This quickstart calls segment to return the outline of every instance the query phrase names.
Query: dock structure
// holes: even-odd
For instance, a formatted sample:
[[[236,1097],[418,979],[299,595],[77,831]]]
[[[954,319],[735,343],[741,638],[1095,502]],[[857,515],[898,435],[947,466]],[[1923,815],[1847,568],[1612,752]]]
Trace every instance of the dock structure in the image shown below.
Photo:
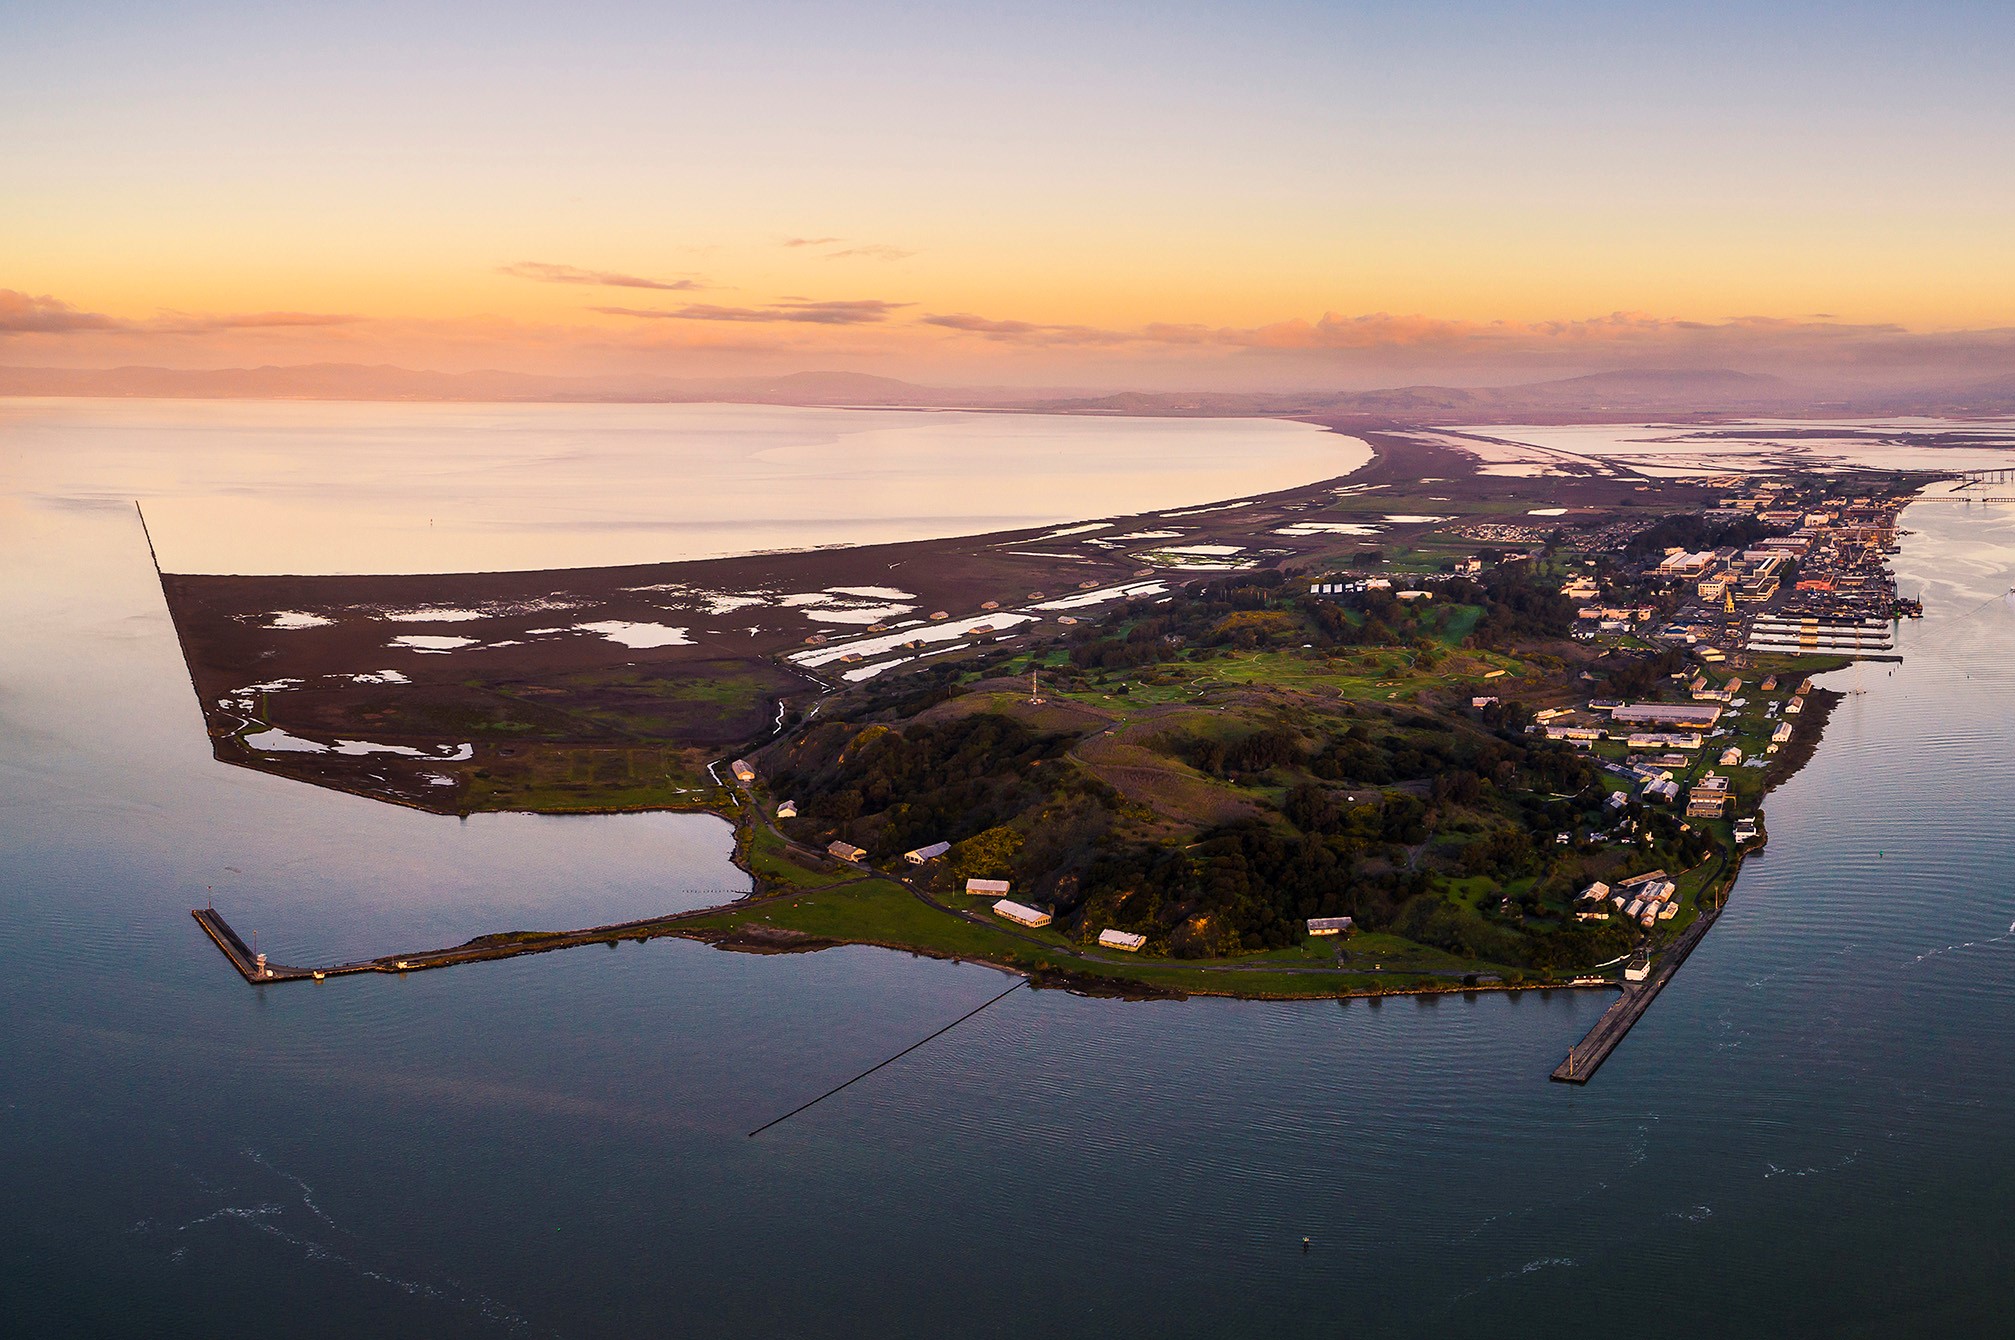
[[[270,964],[248,947],[242,939],[214,909],[205,908],[192,911],[193,917],[248,982],[255,983],[308,979],[317,975],[317,970]]]
[[[482,936],[458,946],[378,957],[317,968],[271,964],[254,952],[214,908],[194,909],[192,916],[249,984],[314,980],[361,973],[403,973],[628,939],[641,939],[672,932],[678,924],[722,911],[726,903],[653,917],[558,932],[519,932]]]
[[[1641,1017],[1711,926],[1716,914],[1705,912],[1667,949],[1654,971],[1641,983],[1626,984],[1620,997],[1609,1007],[1549,1077],[1554,1081],[1585,1085]]]

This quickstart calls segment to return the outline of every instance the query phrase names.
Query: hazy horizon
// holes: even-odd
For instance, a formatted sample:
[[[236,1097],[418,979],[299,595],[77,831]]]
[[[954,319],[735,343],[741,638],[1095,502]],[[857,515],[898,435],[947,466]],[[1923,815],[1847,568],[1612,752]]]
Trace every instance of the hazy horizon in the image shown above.
[[[1526,383],[1612,370],[1729,368],[1830,390],[1966,384],[2015,372],[2014,187],[1990,172],[2015,127],[2015,96],[1997,76],[2015,21],[1991,6],[1603,6],[1576,0],[1532,11],[1456,1],[1395,12],[1366,4],[913,11],[889,5],[671,9],[604,1],[565,15],[506,5],[475,29],[451,6],[255,7],[227,0],[170,14],[121,5],[17,13],[0,65],[10,207],[0,207],[0,365],[209,369],[334,362],[538,377],[719,379],[833,370],[945,385],[1238,393]]]

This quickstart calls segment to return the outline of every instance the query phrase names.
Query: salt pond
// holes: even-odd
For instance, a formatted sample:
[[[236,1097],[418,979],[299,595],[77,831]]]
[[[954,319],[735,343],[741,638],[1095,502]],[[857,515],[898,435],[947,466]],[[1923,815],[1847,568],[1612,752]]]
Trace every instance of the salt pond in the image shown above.
[[[669,646],[692,645],[692,640],[687,629],[649,622],[606,620],[585,622],[573,626],[576,630],[595,633],[611,641],[635,649]]]
[[[401,635],[391,639],[390,645],[416,651],[422,654],[443,654],[476,644],[478,640],[470,637],[433,635]]]
[[[1843,467],[1954,471],[2006,468],[2009,449],[2015,446],[2015,420],[1950,421],[1908,418],[1844,420],[1742,420],[1704,425],[1671,423],[1471,426],[1419,434],[1431,441],[1456,447],[1483,461],[1482,474],[1535,476],[1598,462],[1645,475],[1667,477],[1736,473],[1771,468],[1837,469]]]

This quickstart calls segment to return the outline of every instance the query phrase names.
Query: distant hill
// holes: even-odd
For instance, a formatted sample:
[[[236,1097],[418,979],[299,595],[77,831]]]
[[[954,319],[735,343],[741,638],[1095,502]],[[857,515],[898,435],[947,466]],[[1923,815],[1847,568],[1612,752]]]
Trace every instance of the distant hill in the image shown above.
[[[134,366],[100,369],[0,367],[0,396],[62,396],[124,398],[202,398],[481,401],[733,402],[802,405],[1003,405],[1069,393],[1008,388],[940,388],[854,372],[809,371],[768,377],[717,379],[634,377],[565,378],[493,370],[447,373],[380,365],[327,363],[205,370]]]
[[[893,378],[850,372],[824,372],[810,371],[765,378],[742,379],[712,383],[659,383],[663,390],[766,403],[809,404],[941,404],[953,393],[944,388],[927,387]]]
[[[536,399],[549,397],[567,386],[563,379],[535,377],[500,371],[449,373],[411,370],[388,365],[311,364],[204,370],[135,366],[90,370],[0,366],[0,395],[25,396],[293,399],[452,400]]]
[[[1990,415],[2015,414],[2015,372],[2001,377],[1940,392],[1927,393],[1918,399],[1917,407],[1920,412]]]
[[[1501,387],[1468,388],[1422,385],[1353,392],[1281,394],[1129,393],[1083,400],[1054,402],[1044,407],[1101,410],[1118,413],[1296,413],[1369,416],[1415,421],[1480,416],[1607,413],[1634,414],[1744,412],[1793,409],[1815,401],[1811,394],[1777,377],[1715,369],[1617,371]]]
[[[1807,413],[1891,414],[1896,413],[2015,414],[2015,373],[1975,384],[1850,396],[1815,391],[1773,376],[1722,369],[1617,370],[1517,385],[1472,388],[1426,385],[1343,392],[1248,393],[1207,391],[1090,393],[1082,390],[999,387],[937,387],[858,372],[813,371],[745,378],[554,377],[495,370],[449,373],[381,365],[328,363],[203,370],[135,366],[91,370],[0,366],[0,396],[295,399],[414,401],[710,402],[767,404],[1009,408],[1080,414],[1211,416],[1249,414],[1348,417],[1400,423],[1448,422],[1472,419],[1618,418],[1704,414]]]
[[[1613,406],[1699,408],[1706,404],[1724,407],[1732,405],[1780,405],[1800,399],[1802,392],[1781,378],[1722,369],[1690,370],[1609,371],[1559,380],[1496,389],[1490,395],[1512,403],[1557,403],[1583,409]]]

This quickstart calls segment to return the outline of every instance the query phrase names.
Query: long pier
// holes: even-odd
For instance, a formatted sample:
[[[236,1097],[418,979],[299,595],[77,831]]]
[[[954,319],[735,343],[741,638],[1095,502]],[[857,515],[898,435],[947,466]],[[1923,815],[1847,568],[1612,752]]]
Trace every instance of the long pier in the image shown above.
[[[671,933],[679,923],[719,913],[728,905],[716,905],[670,914],[567,931],[543,932],[515,932],[484,936],[457,946],[374,958],[318,968],[299,967],[262,962],[215,908],[194,909],[191,915],[245,980],[253,985],[308,980],[370,972],[395,974],[544,952],[595,943],[605,943]]]
[[[1642,983],[1627,983],[1621,996],[1609,1007],[1549,1077],[1554,1081],[1585,1085],[1641,1017],[1709,929],[1717,914],[1710,912],[1703,914],[1667,949],[1652,974]]]
[[[211,908],[193,910],[192,916],[245,979],[251,983],[256,983],[311,979],[328,971],[263,963],[221,915]]]

